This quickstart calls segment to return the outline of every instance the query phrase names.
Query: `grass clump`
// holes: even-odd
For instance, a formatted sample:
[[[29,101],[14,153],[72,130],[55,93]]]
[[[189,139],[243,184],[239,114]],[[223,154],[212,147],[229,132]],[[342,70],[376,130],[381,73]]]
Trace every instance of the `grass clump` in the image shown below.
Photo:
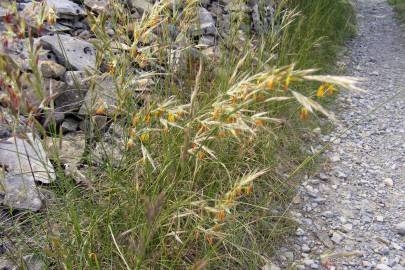
[[[405,21],[405,1],[403,0],[388,0],[388,1],[392,6],[393,4],[394,10],[395,10],[400,21],[400,22],[404,23]]]
[[[281,63],[286,63],[295,62],[301,68],[309,68],[316,67],[326,71],[331,71],[331,64],[335,62],[336,55],[346,39],[352,37],[355,33],[355,19],[354,10],[351,1],[346,0],[332,1],[317,0],[311,1],[289,0],[288,5],[298,11],[300,15],[291,23],[293,24],[285,33],[285,37],[281,39],[280,47],[283,52],[279,53],[283,56]]]
[[[60,179],[53,188],[58,199],[43,212],[30,218],[36,232],[44,236],[37,248],[52,269],[256,269],[268,262],[278,243],[293,230],[294,222],[285,214],[298,181],[299,169],[312,163],[307,157],[303,135],[311,124],[310,116],[334,118],[319,103],[325,96],[333,96],[338,87],[357,90],[352,79],[330,76],[320,76],[308,66],[326,70],[333,64],[335,49],[352,30],[349,18],[341,15],[343,10],[351,11],[347,1],[309,1],[287,1],[280,3],[275,13],[274,24],[264,36],[241,39],[237,30],[220,44],[223,53],[209,58],[202,55],[193,58],[191,49],[195,47],[187,34],[194,23],[197,1],[187,1],[187,6],[180,15],[168,7],[164,0],[135,22],[118,1],[109,13],[90,16],[91,31],[96,34],[97,62],[112,78],[117,89],[117,101],[114,106],[107,107],[101,103],[89,109],[89,120],[94,115],[105,115],[111,122],[108,134],[94,128],[93,133],[87,137],[87,154],[82,163],[81,171],[87,182],[80,187],[60,169]],[[152,98],[144,99],[134,95],[133,81],[142,85],[146,81],[153,81]],[[169,22],[178,26],[182,32],[174,42],[166,33]],[[16,79],[3,60],[3,73],[11,84]],[[159,42],[153,46],[147,44],[154,31],[161,33]],[[113,25],[116,35],[110,37],[105,30],[107,22]],[[185,54],[180,65],[172,59],[176,54]],[[101,158],[93,149],[96,144],[101,146]],[[138,74],[134,68],[150,69],[147,73]],[[19,94],[18,84],[14,84],[15,97]],[[179,48],[171,45],[180,42],[186,45]],[[109,134],[114,134],[114,140],[106,140]],[[157,72],[156,67],[163,67],[164,72]],[[35,122],[35,115],[30,114],[29,119]]]

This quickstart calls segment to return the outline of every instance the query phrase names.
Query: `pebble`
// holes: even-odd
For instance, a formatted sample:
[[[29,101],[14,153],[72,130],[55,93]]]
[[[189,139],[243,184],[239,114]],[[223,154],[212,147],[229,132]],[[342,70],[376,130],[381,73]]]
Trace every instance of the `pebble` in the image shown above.
[[[305,253],[309,253],[311,250],[311,249],[308,245],[304,244],[301,249],[303,249],[301,250]]]
[[[392,268],[385,264],[377,264],[376,266],[376,270],[392,270]]]
[[[296,230],[296,234],[297,236],[301,236],[305,235],[305,233],[303,229],[299,228]]]
[[[314,260],[310,259],[307,259],[302,262],[307,266],[310,266],[314,264]]]
[[[331,238],[332,241],[337,244],[341,243],[343,241],[344,237],[343,235],[337,232],[334,232]]]
[[[378,222],[383,222],[384,221],[384,217],[380,215],[378,215],[377,214],[376,219]]]
[[[393,179],[391,178],[385,178],[384,180],[384,184],[389,187],[393,187],[394,185]]]
[[[395,226],[395,228],[396,232],[400,235],[405,236],[405,221],[404,221],[400,223]]]

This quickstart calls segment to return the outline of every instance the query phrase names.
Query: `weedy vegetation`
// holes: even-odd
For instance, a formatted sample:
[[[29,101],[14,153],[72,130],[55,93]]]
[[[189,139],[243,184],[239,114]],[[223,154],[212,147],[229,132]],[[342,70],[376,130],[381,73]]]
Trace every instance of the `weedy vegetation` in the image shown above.
[[[400,22],[405,23],[405,1],[403,0],[388,0],[388,1],[392,6],[393,4],[394,9],[396,12],[400,21]]]
[[[318,125],[319,118],[334,118],[321,104],[343,89],[358,90],[352,78],[318,75],[331,72],[339,46],[355,32],[350,2],[333,0],[281,1],[275,13],[273,26],[262,36],[240,35],[237,25],[243,17],[235,18],[235,31],[219,44],[221,54],[208,57],[189,53],[194,46],[187,34],[194,23],[198,1],[189,0],[184,13],[178,14],[169,8],[167,1],[162,1],[139,21],[133,21],[119,1],[114,4],[110,14],[89,15],[89,21],[96,36],[97,60],[99,67],[109,73],[118,89],[116,106],[96,103],[89,111],[89,122],[94,114],[108,116],[116,140],[101,140],[108,135],[94,127],[87,135],[87,153],[81,171],[87,181],[80,186],[59,167],[58,180],[51,188],[57,197],[41,213],[21,215],[19,224],[6,230],[4,234],[17,235],[21,226],[31,227],[34,241],[28,245],[40,254],[51,269],[257,269],[268,262],[280,242],[294,230],[295,226],[287,211],[296,187],[304,173],[311,173],[318,162],[309,158],[306,148],[309,131]],[[61,136],[57,128],[50,134],[35,123],[35,113],[19,104],[18,72],[3,56],[1,64],[2,75],[12,87],[9,91],[11,106],[16,122],[20,113],[25,113],[32,124],[46,136],[51,135],[57,142]],[[168,27],[169,22],[178,26],[186,49],[172,50]],[[161,33],[159,47],[139,47],[157,27]],[[147,85],[153,80],[146,99],[144,91],[138,98],[133,95],[133,81]],[[134,66],[164,67],[160,73],[156,69],[141,77],[132,71]],[[35,64],[35,47],[32,47],[32,69],[37,79],[33,82],[41,93],[41,75]],[[111,37],[104,31],[107,18],[112,22],[116,35]],[[95,143],[103,144],[102,161],[96,158],[93,149]],[[172,57],[184,53],[186,61],[179,63]],[[42,113],[51,113],[53,107],[46,103]],[[45,11],[41,20],[53,20]],[[22,255],[16,251],[16,261]]]

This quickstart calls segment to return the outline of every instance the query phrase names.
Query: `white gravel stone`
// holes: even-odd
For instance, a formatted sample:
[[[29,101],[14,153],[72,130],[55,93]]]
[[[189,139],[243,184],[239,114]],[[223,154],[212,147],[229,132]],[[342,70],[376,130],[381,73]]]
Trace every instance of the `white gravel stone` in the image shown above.
[[[383,264],[377,264],[376,269],[377,270],[391,270],[392,268],[387,265]]]
[[[384,180],[384,184],[389,187],[393,187],[394,185],[393,179],[391,178],[385,178]]]

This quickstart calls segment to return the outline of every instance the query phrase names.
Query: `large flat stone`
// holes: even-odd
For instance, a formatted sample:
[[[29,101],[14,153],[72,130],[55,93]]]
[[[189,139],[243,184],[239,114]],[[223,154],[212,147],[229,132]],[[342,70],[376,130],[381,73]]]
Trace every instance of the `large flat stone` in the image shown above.
[[[96,12],[99,13],[107,11],[107,9],[109,5],[109,0],[84,0],[84,4],[91,9],[91,10]]]
[[[35,86],[36,82],[34,75],[28,73],[27,76],[23,76],[20,78],[20,82],[23,96],[26,102],[30,106],[34,108],[38,108],[38,106],[42,103],[44,99],[48,98],[51,96],[56,96],[62,93],[66,90],[66,85],[64,82],[48,78],[44,78],[41,83],[41,91],[38,91]]]
[[[95,87],[89,89],[84,100],[84,102],[79,111],[79,115],[85,115],[94,113],[100,106],[106,105],[107,108],[115,105],[116,99],[116,88],[112,77],[108,75],[102,75],[98,79],[94,81]]]
[[[52,137],[47,138],[46,143],[50,158],[56,161],[58,160],[62,164],[77,167],[77,166],[82,158],[85,150],[85,134],[78,132],[76,133],[70,133],[63,136],[60,142],[60,138],[50,138]]]
[[[0,183],[2,191],[5,195],[4,196],[3,204],[12,209],[24,209],[28,210],[37,211],[41,208],[42,204],[41,199],[33,178],[22,175],[17,175],[13,176],[7,176],[3,179],[0,178]]]
[[[82,16],[86,15],[86,13],[84,9],[77,4],[69,0],[46,0],[46,2],[47,6],[52,8],[55,10],[56,14],[59,18],[70,18],[76,16]]]
[[[128,3],[129,4],[131,8],[136,9],[143,13],[144,12],[149,12],[153,8],[153,4],[146,0],[129,0]]]
[[[206,9],[202,7],[201,6],[198,10],[198,15],[200,24],[199,26],[202,33],[203,34],[207,35],[208,34],[216,34],[216,28],[215,21],[213,18],[211,13]]]
[[[26,138],[13,137],[6,140],[0,141],[0,167],[6,168],[7,174],[11,177],[23,176],[34,181],[45,183],[50,183],[56,179],[54,168],[47,157],[40,140],[32,135],[32,133],[28,133]]]
[[[52,51],[56,55],[58,62],[62,64],[69,70],[78,70],[83,71],[87,69],[95,69],[96,61],[96,50],[94,46],[88,42],[82,40],[68,35],[60,35],[52,34],[41,37],[39,42],[43,47]]]

